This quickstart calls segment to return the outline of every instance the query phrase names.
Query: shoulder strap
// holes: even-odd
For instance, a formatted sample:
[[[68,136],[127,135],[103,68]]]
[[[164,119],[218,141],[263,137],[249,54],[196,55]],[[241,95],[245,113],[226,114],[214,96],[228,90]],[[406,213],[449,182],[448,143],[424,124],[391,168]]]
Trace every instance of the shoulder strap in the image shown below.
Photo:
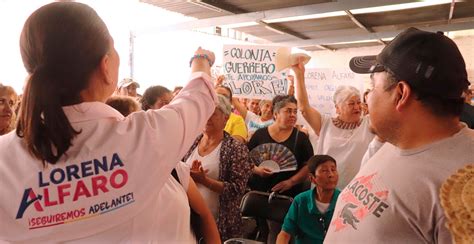
[[[171,173],[171,174],[175,179],[177,182],[181,184],[179,177],[175,168],[174,168]]]
[[[293,152],[296,153],[297,140],[298,140],[299,131],[296,127],[295,130],[296,128],[296,134],[293,150]]]

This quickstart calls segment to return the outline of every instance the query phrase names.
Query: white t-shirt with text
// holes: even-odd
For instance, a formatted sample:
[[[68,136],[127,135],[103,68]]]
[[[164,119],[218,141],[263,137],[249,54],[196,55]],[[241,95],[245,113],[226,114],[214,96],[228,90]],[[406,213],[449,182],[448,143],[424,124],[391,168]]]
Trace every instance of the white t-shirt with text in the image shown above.
[[[451,236],[446,226],[446,218],[440,204],[439,195],[441,186],[448,177],[459,169],[474,162],[474,131],[464,127],[461,131],[452,136],[419,148],[408,150],[402,150],[391,144],[387,143],[375,154],[341,193],[336,204],[333,218],[325,240],[327,244],[339,243],[451,243]]]

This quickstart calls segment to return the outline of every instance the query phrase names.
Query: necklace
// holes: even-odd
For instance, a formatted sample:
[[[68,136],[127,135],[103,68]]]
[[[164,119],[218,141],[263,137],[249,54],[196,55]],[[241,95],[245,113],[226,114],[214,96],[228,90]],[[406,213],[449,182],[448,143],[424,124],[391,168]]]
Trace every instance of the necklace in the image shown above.
[[[339,119],[339,117],[335,117],[337,118],[333,118],[332,121],[335,126],[341,129],[349,130],[353,130],[360,126],[362,120],[360,120],[356,122],[345,122]]]
[[[345,122],[340,119],[338,117],[332,119],[333,124],[338,128],[342,129],[347,131],[347,133],[344,133],[344,138],[350,138],[353,134],[354,130],[360,126],[362,121],[363,120],[360,120],[356,122]]]

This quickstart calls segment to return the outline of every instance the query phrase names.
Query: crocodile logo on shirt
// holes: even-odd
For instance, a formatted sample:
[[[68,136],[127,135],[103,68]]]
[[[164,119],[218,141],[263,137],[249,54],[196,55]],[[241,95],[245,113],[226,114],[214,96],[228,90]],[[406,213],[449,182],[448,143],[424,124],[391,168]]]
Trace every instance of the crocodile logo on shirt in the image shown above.
[[[380,218],[389,206],[387,200],[389,192],[377,176],[377,173],[372,173],[374,174],[361,176],[354,179],[341,193],[338,202],[340,200],[342,209],[337,208],[331,226],[330,231],[338,232],[344,230],[349,226],[354,230],[358,230],[361,224],[363,224],[365,218]]]
[[[349,204],[346,204],[341,212],[340,217],[344,218],[343,219],[343,223],[346,224],[350,224],[353,228],[357,230],[356,225],[355,227],[355,222],[358,223],[359,221],[353,214],[351,210],[349,209],[353,209],[357,207],[357,206],[351,203],[347,203]]]

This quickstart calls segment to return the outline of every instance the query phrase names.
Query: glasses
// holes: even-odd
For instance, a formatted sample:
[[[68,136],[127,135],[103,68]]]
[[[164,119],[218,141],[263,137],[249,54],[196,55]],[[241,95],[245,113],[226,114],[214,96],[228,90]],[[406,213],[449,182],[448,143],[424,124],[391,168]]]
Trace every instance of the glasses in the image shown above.
[[[0,108],[3,108],[1,109],[6,108],[4,107],[8,105],[12,110],[14,108],[15,104],[16,103],[12,100],[8,101],[7,99],[0,98]]]

